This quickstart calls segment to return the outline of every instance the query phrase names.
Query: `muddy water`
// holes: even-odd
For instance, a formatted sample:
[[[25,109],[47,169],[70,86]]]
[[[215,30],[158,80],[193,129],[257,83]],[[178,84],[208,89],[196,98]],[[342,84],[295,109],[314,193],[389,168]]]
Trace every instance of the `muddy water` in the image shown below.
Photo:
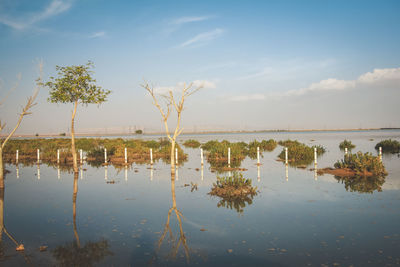
[[[383,161],[389,174],[380,188],[371,185],[353,184],[340,181],[331,175],[315,176],[312,170],[289,167],[275,160],[282,149],[279,145],[273,152],[264,152],[259,169],[255,160],[246,158],[242,163],[244,177],[250,178],[259,191],[250,203],[246,202],[238,209],[218,206],[220,199],[207,195],[218,174],[211,172],[208,162],[201,170],[199,149],[185,149],[190,159],[178,168],[176,183],[172,188],[168,165],[157,161],[151,169],[149,165],[135,165],[127,169],[117,169],[112,166],[95,168],[84,165],[82,172],[78,176],[44,165],[29,167],[10,165],[5,167],[12,172],[7,175],[3,201],[0,206],[6,231],[1,235],[0,254],[0,266],[38,265],[123,266],[175,266],[184,265],[229,266],[392,266],[400,264],[400,159],[397,155],[384,155]],[[323,145],[328,150],[318,161],[318,168],[331,166],[344,155],[337,145],[346,138],[357,146],[353,151],[376,153],[373,146],[382,139],[400,139],[400,131],[370,131],[366,132],[332,132],[195,135],[183,135],[180,140],[196,139],[203,143],[209,140],[249,141],[273,138],[277,140],[296,139],[309,145]],[[16,245],[9,235],[26,248],[24,252],[15,252]],[[40,251],[39,246],[47,246],[46,251]]]

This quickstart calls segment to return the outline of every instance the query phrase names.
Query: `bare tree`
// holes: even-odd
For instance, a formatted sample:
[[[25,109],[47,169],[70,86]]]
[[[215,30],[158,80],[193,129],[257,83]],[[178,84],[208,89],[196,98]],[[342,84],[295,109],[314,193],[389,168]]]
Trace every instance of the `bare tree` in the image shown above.
[[[153,103],[157,108],[160,112],[164,123],[166,134],[171,143],[170,159],[171,165],[171,179],[175,179],[175,154],[174,154],[176,142],[177,137],[182,133],[183,127],[180,126],[182,113],[184,106],[185,99],[199,90],[204,87],[202,85],[195,87],[192,82],[189,85],[183,84],[181,96],[179,101],[176,100],[172,90],[169,90],[168,95],[157,95],[154,91],[154,87],[145,82],[145,83],[141,85],[153,98]],[[175,129],[172,134],[169,129],[168,123],[172,110],[175,110],[177,118],[177,120]],[[159,100],[160,96],[164,101],[165,105],[162,107]]]
[[[19,114],[19,118],[16,125],[12,131],[8,134],[4,140],[0,140],[0,188],[4,188],[4,170],[2,154],[5,146],[8,141],[14,134],[20,125],[24,117],[30,114],[31,114],[30,110],[35,104],[36,106],[35,100],[39,92],[40,88],[42,85],[42,69],[43,63],[39,61],[39,67],[40,75],[38,79],[36,81],[36,87],[33,93],[27,100],[27,101],[26,105],[22,108],[22,112]],[[0,133],[5,127],[5,123],[2,123],[0,119]],[[8,95],[1,101],[0,100],[0,104],[4,103]],[[13,87],[10,91],[14,90],[17,86]]]

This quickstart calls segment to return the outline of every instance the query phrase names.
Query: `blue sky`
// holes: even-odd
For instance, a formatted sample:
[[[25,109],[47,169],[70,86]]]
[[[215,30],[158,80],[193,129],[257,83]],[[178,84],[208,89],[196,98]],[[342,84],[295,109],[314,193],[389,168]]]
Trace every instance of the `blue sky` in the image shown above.
[[[169,88],[177,91],[181,82],[203,81],[206,87],[188,100],[183,119],[186,129],[318,129],[335,128],[400,127],[398,100],[400,96],[400,1],[90,1],[51,0],[39,1],[2,0],[0,4],[0,74],[1,82],[0,97],[4,97],[7,91],[17,80],[16,76],[20,72],[22,79],[18,87],[0,108],[2,121],[6,122],[9,128],[15,123],[18,110],[33,89],[35,79],[38,75],[36,64],[38,59],[43,59],[45,80],[55,73],[55,65],[81,65],[90,60],[95,63],[95,76],[99,85],[113,91],[108,102],[98,107],[82,107],[77,112],[77,131],[109,131],[135,126],[151,130],[161,130],[160,116],[140,84],[145,79],[151,82],[161,91]],[[68,131],[71,106],[51,104],[46,101],[48,94],[47,89],[42,89],[32,115],[23,122],[19,133],[55,133]]]

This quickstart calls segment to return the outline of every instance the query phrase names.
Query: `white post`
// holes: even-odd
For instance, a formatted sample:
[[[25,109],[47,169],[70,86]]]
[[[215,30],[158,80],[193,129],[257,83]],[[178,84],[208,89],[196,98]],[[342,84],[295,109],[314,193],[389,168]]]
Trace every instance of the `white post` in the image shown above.
[[[37,149],[37,164],[41,163],[40,162],[40,149]]]
[[[107,150],[108,149],[104,148],[104,158],[106,164],[107,162]]]
[[[229,146],[228,151],[228,165],[230,168],[231,160],[231,151]]]
[[[127,150],[126,146],[124,150],[125,154],[124,152],[125,156],[125,164],[127,164]]]
[[[286,166],[288,163],[288,149],[289,148],[285,147],[285,162]]]
[[[19,150],[16,150],[16,164],[18,164],[19,158]]]
[[[202,148],[200,149],[201,155],[201,166],[205,165],[204,164],[203,153],[203,149]]]
[[[315,163],[314,166],[314,178],[316,182],[318,178],[318,172],[317,163]]]
[[[317,164],[317,149],[318,148],[314,147],[314,163]]]
[[[57,164],[59,164],[60,160],[60,151],[61,150],[57,149]]]
[[[349,154],[348,153],[348,149],[349,148],[345,147],[345,155]]]
[[[152,166],[153,164],[153,155],[151,147],[150,149],[150,162]]]
[[[82,166],[83,162],[83,152],[81,148],[80,150],[80,163]]]
[[[382,147],[379,147],[379,158],[381,162],[382,160]]]
[[[257,165],[260,165],[260,150],[258,146],[257,149]]]
[[[177,166],[178,164],[178,150],[179,149],[175,148],[175,162]]]
[[[19,168],[17,163],[16,168],[16,176],[18,180],[19,177]]]

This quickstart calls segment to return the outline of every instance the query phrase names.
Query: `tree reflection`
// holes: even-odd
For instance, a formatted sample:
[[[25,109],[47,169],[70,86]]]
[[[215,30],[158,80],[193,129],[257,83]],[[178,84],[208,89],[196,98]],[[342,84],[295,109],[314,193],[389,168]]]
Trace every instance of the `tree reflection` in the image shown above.
[[[4,188],[0,188],[0,260],[4,260],[10,257],[6,255],[5,251],[5,247],[2,241],[3,233],[5,233],[9,238],[16,246],[16,250],[22,253],[23,256],[26,262],[29,264],[31,263],[30,260],[27,255],[25,255],[24,251],[24,247],[22,243],[18,243],[15,239],[7,230],[4,223],[4,194],[5,190]]]
[[[78,190],[78,183],[79,173],[74,173],[73,196],[73,228],[75,239],[75,241],[69,242],[61,246],[59,246],[52,251],[53,256],[58,260],[59,266],[93,266],[94,264],[99,262],[107,256],[113,254],[109,249],[109,245],[107,240],[102,240],[95,242],[87,241],[83,247],[81,246],[79,237],[77,229],[76,218],[76,205]]]
[[[334,178],[343,184],[344,183],[346,191],[364,193],[370,193],[372,194],[375,190],[379,192],[383,191],[382,190],[382,185],[383,185],[385,181],[385,177],[383,176],[360,176],[346,177],[334,176]]]
[[[184,219],[183,215],[178,209],[176,204],[175,183],[175,177],[173,173],[171,173],[171,185],[172,203],[172,207],[169,209],[166,222],[163,233],[158,241],[158,247],[156,253],[160,250],[164,240],[168,233],[169,239],[167,243],[171,245],[171,249],[169,255],[172,259],[176,259],[180,247],[182,246],[186,257],[186,261],[189,263],[190,258],[189,251],[185,234],[183,230],[182,219]],[[175,214],[178,223],[179,231],[175,236],[171,228],[170,222],[172,214]]]

